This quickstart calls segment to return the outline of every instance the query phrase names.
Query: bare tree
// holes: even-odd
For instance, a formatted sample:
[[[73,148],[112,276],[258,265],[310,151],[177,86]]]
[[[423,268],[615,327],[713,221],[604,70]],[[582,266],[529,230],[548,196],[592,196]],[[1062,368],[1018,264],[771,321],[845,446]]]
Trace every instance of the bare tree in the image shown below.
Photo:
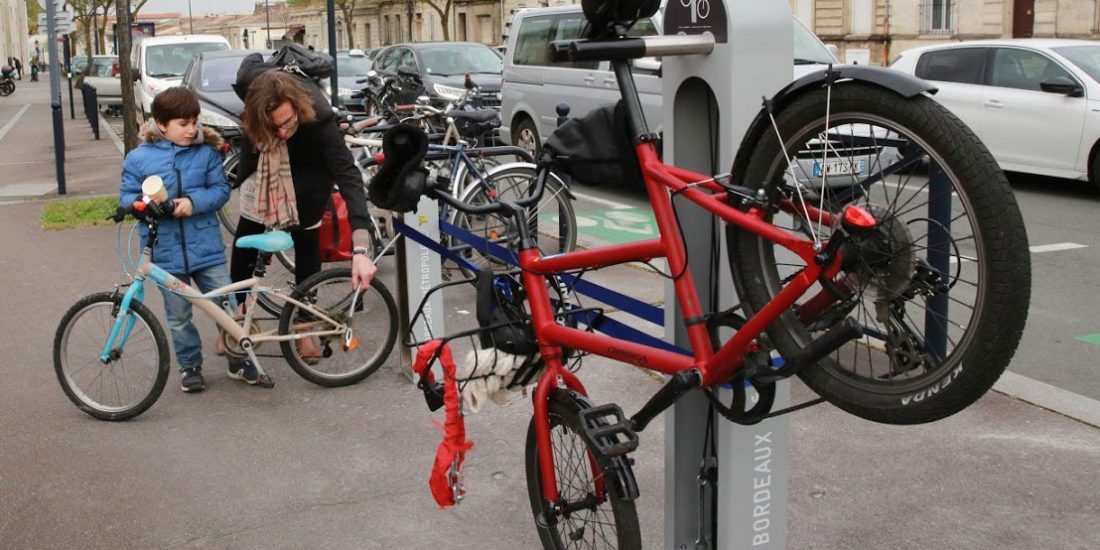
[[[422,0],[426,3],[440,15],[440,20],[442,27],[443,37],[443,41],[450,41],[449,30],[449,16],[452,10],[453,0]]]
[[[347,36],[347,48],[352,49],[355,47],[354,42],[354,37],[352,27],[353,12],[355,8],[357,0],[334,0],[334,4],[341,12],[343,16],[346,38]]]
[[[131,23],[130,0],[114,0],[117,17],[117,36],[119,56],[120,77],[122,84],[121,88],[123,107],[124,144],[127,152],[138,146],[138,127],[137,112],[133,84],[133,74],[129,52],[131,48],[132,35],[130,31]],[[138,5],[138,9],[145,4],[143,0]]]

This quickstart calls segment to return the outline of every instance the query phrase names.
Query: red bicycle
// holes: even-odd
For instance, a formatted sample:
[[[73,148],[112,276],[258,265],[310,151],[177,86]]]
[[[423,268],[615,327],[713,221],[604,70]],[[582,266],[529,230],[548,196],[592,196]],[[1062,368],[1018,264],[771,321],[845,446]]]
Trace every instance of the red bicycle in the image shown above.
[[[611,60],[624,98],[619,107],[661,233],[657,239],[546,256],[536,247],[535,207],[551,166],[543,166],[531,197],[511,202],[464,203],[438,189],[432,195],[488,225],[495,219],[518,229],[518,276],[507,293],[512,324],[521,323],[545,366],[533,395],[534,412],[526,442],[527,483],[536,524],[545,548],[592,547],[641,548],[635,501],[637,491],[627,454],[637,447],[637,432],[689,390],[707,391],[719,412],[732,421],[757,422],[772,405],[767,398],[775,381],[795,375],[834,406],[872,421],[897,424],[927,423],[958,412],[982,396],[1006,368],[1022,335],[1031,291],[1028,246],[1022,218],[1006,179],[985,147],[963,123],[928,96],[933,90],[923,82],[868,67],[833,68],[798,80],[767,102],[746,134],[729,175],[709,176],[662,163],[643,116],[629,67],[629,58],[709,52],[710,37],[606,40],[554,43],[555,56],[573,61]],[[564,274],[665,257],[691,347],[690,356],[577,328],[555,293]],[[697,204],[724,223],[729,262],[740,305],[723,311],[703,311],[672,200],[676,195]],[[614,404],[593,406],[578,375],[563,365],[563,357],[579,353],[595,354],[669,375],[667,383],[629,419]],[[606,135],[614,114],[609,110],[575,121],[579,135]],[[743,388],[748,383],[762,395],[761,404],[746,408]],[[574,170],[584,147],[550,164]],[[713,389],[731,382],[733,402],[721,402]],[[786,360],[779,367],[768,360],[773,349]],[[722,327],[736,330],[721,342]]]

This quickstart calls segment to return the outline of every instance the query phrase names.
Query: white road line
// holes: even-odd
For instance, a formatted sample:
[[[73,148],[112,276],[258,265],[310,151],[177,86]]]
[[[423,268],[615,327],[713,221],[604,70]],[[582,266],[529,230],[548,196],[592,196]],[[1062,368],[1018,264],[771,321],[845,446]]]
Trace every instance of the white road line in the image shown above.
[[[21,117],[30,106],[30,104],[25,104],[7,124],[2,128],[0,128],[0,140],[1,142],[8,132]]]
[[[1057,243],[1044,245],[1030,246],[1030,253],[1038,253],[1058,251],[1069,250],[1089,247],[1086,245],[1076,243],[1067,242],[1065,243]]]
[[[614,201],[593,196],[588,194],[578,193],[572,189],[570,190],[572,193],[577,198],[605,205],[615,209],[623,209],[634,208],[632,206]]]

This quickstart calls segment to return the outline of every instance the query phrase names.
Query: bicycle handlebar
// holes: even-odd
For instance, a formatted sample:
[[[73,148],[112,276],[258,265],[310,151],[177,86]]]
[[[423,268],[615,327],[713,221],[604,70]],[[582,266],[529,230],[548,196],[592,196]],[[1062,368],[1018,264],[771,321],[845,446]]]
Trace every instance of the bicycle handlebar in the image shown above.
[[[545,186],[549,171],[545,169],[537,170],[536,185],[531,194],[526,198],[510,201],[496,201],[485,204],[477,205],[464,202],[458,199],[445,190],[447,184],[440,183],[430,188],[425,194],[430,197],[440,200],[465,213],[472,214],[492,214],[505,212],[517,217],[525,209],[535,206],[545,190]]]
[[[708,54],[713,50],[715,42],[713,35],[707,33],[700,35],[655,36],[601,41],[591,41],[584,39],[554,41],[549,44],[550,59],[557,62],[602,61],[619,61],[646,57]]]
[[[144,221],[150,223],[154,222],[173,213],[176,205],[174,201],[168,201],[162,204],[159,204],[144,196],[141,200],[135,201],[129,205],[117,207],[115,213],[108,216],[106,219],[113,220],[117,223],[121,222],[129,215],[140,221]]]

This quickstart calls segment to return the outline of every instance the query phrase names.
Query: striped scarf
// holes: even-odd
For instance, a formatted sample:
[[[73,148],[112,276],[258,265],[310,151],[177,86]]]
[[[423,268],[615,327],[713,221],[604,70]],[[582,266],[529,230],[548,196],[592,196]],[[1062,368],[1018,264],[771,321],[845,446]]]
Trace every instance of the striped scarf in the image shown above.
[[[296,199],[286,141],[276,139],[274,144],[261,148],[256,172],[248,178],[251,189],[245,189],[248,185],[242,186],[241,201],[241,215],[268,228],[285,229],[296,227],[299,223]]]

